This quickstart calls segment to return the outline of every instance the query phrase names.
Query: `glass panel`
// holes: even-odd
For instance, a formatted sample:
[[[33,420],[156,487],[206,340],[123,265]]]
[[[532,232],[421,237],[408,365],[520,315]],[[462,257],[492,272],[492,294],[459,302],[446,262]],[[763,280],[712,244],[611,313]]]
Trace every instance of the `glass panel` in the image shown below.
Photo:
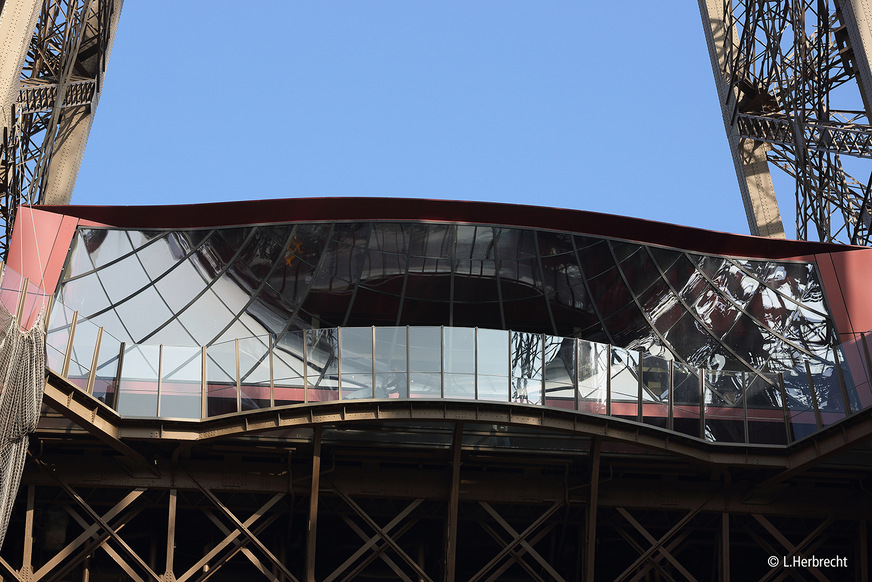
[[[237,372],[236,351],[235,342],[225,342],[207,346],[207,417],[224,414],[238,412],[236,376]]]
[[[348,399],[373,398],[373,327],[365,328],[341,328],[340,333],[341,363],[341,398]]]
[[[118,398],[117,411],[123,416],[146,417],[152,418],[157,416],[158,396],[157,392],[159,361],[159,346],[138,345],[130,347],[125,352]]]
[[[409,394],[407,356],[406,327],[376,327],[375,332],[375,353],[374,362],[376,374],[376,398],[407,398]]]
[[[764,374],[748,377],[748,384],[746,393],[748,422],[749,443],[787,445],[787,435],[778,376],[774,374]]]
[[[81,317],[78,322],[73,342],[68,377],[70,381],[81,389],[86,389],[97,339],[98,327],[88,320]]]
[[[479,400],[486,400],[504,402],[508,401],[509,389],[509,332],[501,330],[479,329],[477,344],[478,394]]]
[[[845,409],[838,376],[834,365],[818,366],[819,371],[815,372],[815,366],[812,366],[812,377],[823,426],[828,426],[845,418]]]
[[[742,401],[743,391],[743,373],[737,372],[707,372],[706,377],[705,406],[705,438],[710,441],[716,442],[745,443],[744,413]]]
[[[661,428],[668,429],[668,409],[670,374],[669,361],[664,359],[647,354],[643,354],[642,363],[642,369],[643,389],[642,393],[643,403],[643,423],[653,425]]]
[[[240,374],[241,382],[241,402],[242,410],[249,410],[267,408],[271,406],[270,387],[270,369],[269,336],[258,336],[239,339]]]
[[[698,371],[676,361],[673,365],[673,430],[685,434],[700,438],[700,385]]]
[[[116,376],[118,369],[119,357],[121,342],[104,331],[102,335],[96,373],[92,393],[95,398],[111,407],[115,408],[116,384]]]
[[[545,365],[545,405],[550,407],[574,410],[575,406],[574,381],[576,368],[575,357],[575,339],[550,336],[546,336],[544,345]]]
[[[69,337],[74,311],[68,308],[60,302],[56,302],[52,309],[51,318],[46,337],[47,357],[47,367],[52,370],[58,373],[62,372],[63,363]]]
[[[198,347],[174,347],[164,346],[161,367],[162,379],[161,383],[159,416],[163,418],[182,418],[197,419],[201,418],[202,402],[202,350]]]
[[[471,328],[444,328],[444,361],[445,381],[444,398],[467,399],[474,399],[475,395],[475,330]]]
[[[309,402],[330,401],[339,399],[339,361],[338,330],[333,328],[310,330],[306,331],[307,359],[306,377],[307,383],[307,397]]]
[[[305,402],[305,395],[303,374],[304,366],[304,332],[287,333],[277,341],[273,352],[274,397],[276,407]]]
[[[542,382],[544,365],[543,356],[543,338],[541,334],[517,332],[513,332],[511,340],[512,344],[512,402],[542,405]]]
[[[579,340],[578,351],[578,363],[577,368],[579,411],[600,414],[606,414],[608,366],[608,345]]]
[[[611,415],[630,420],[638,420],[638,369],[639,353],[634,351],[616,347],[611,349],[612,359],[610,368],[611,382]]]
[[[783,377],[786,395],[791,434],[791,442],[801,439],[817,431],[817,426],[808,378],[804,370],[797,369],[784,372]]]

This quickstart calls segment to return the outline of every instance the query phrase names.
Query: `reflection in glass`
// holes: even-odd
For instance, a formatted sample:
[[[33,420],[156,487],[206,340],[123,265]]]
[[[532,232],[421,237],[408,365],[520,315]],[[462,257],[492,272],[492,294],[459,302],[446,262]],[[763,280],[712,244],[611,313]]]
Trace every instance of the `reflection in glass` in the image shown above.
[[[577,373],[578,383],[578,409],[583,412],[598,414],[607,414],[607,386],[609,370],[609,345],[583,341],[579,341]]]
[[[409,332],[409,364],[411,396],[437,398],[442,396],[442,344],[441,327],[410,327]]]
[[[444,398],[475,399],[475,330],[471,328],[444,328]]]
[[[477,346],[478,392],[479,399],[492,401],[507,402],[509,395],[509,343],[510,333],[502,330],[477,329]]]
[[[639,352],[617,348],[611,348],[611,355],[610,378],[611,394],[611,415],[630,420],[637,420],[639,408]]]
[[[241,410],[248,410],[268,408],[271,406],[270,375],[270,336],[262,336],[238,339],[241,394]]]
[[[155,417],[158,413],[158,377],[160,353],[160,346],[136,345],[127,349],[125,353],[121,381],[119,386],[118,403],[118,413],[124,416],[143,417]]]
[[[701,438],[700,415],[700,399],[701,391],[698,371],[683,364],[675,362],[673,366],[673,430],[691,436]]]
[[[339,399],[339,334],[337,328],[308,330],[305,332],[306,354],[306,396],[308,402],[330,401]]]
[[[374,354],[373,362],[375,367],[376,389],[375,398],[408,398],[409,394],[407,355],[407,327],[376,327],[374,331],[375,335]]]
[[[202,404],[202,349],[194,347],[173,347],[163,346],[161,363],[162,379],[160,388],[159,416],[167,418],[182,418],[197,419],[201,418]]]
[[[543,338],[541,334],[518,332],[513,332],[511,340],[512,344],[512,390],[511,401],[519,403],[538,404],[542,403],[544,361],[545,355],[543,351]],[[559,344],[551,340],[548,342],[549,356],[553,356]]]
[[[576,339],[546,336],[544,352],[545,356],[545,406],[572,410],[575,409],[575,374],[576,370],[575,355],[575,347]]]
[[[236,342],[232,341],[212,345],[207,348],[207,362],[206,369],[207,385],[206,389],[207,403],[207,417],[238,412],[237,373]]]
[[[341,391],[343,399],[374,398],[373,387],[373,328],[341,328],[340,333],[341,363]]]
[[[273,371],[274,399],[276,407],[305,402],[305,384],[303,375],[305,367],[305,346],[304,331],[283,334],[274,344],[272,361]]]
[[[710,371],[706,373],[705,410],[705,438],[710,441],[717,442],[740,443],[746,442],[743,404],[744,390],[744,373]]]

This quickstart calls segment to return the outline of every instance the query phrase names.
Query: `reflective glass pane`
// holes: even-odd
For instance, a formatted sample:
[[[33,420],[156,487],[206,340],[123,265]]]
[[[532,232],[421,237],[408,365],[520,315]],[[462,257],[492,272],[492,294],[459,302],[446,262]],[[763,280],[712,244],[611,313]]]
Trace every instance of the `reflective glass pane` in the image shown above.
[[[669,411],[668,407],[670,386],[670,361],[643,353],[642,362],[642,369],[643,389],[642,393],[643,423],[668,429],[668,419]]]
[[[574,382],[576,369],[575,356],[575,340],[571,338],[566,338],[550,336],[546,336],[544,345],[545,367],[545,405],[550,407],[575,410],[575,389]]]
[[[116,383],[121,345],[121,342],[103,330],[95,377],[92,392],[94,397],[110,407],[115,407]]]
[[[513,332],[511,337],[512,353],[512,393],[511,398],[512,402],[532,404],[542,404],[544,360],[543,347],[543,338],[541,334],[517,332]]]
[[[341,373],[341,391],[343,399],[373,398],[373,327],[365,328],[341,328],[340,333],[341,361],[340,369]]]
[[[578,351],[578,361],[577,366],[579,411],[600,414],[606,414],[607,384],[609,371],[608,352],[608,345],[579,340]]]
[[[745,435],[745,418],[742,401],[743,397],[743,373],[727,372],[708,372],[706,376],[705,407],[705,438],[710,441],[717,442],[740,443],[746,442]]]
[[[339,399],[339,360],[338,329],[332,328],[308,330],[305,335],[306,341],[307,368],[306,366],[307,396],[309,402],[330,401]]]
[[[375,332],[375,353],[374,362],[376,374],[376,398],[407,398],[409,394],[407,356],[407,327],[376,327]]]
[[[145,417],[153,418],[157,416],[158,396],[159,346],[137,345],[129,348],[125,351],[121,380],[119,388],[117,410],[122,416]]]
[[[97,341],[98,327],[85,318],[80,318],[77,323],[72,346],[68,377],[71,382],[82,389],[86,389]]]
[[[509,355],[510,351],[509,340],[510,336],[509,331],[485,329],[479,329],[477,345],[478,387],[479,399],[504,402],[508,401],[509,389]]]
[[[809,381],[804,369],[787,370],[783,374],[784,385],[787,398],[787,404],[791,434],[791,442],[801,439],[817,431],[817,424]]]
[[[241,386],[241,402],[242,410],[249,410],[267,408],[271,406],[270,382],[270,367],[269,336],[258,336],[239,339],[240,376]]]
[[[162,377],[160,393],[160,405],[159,416],[163,418],[181,418],[198,419],[202,416],[202,349],[198,347],[177,347],[163,346],[161,369]]]
[[[69,337],[74,311],[68,308],[59,302],[55,302],[53,307],[46,337],[47,359],[47,367],[52,370],[58,373],[62,372],[63,363]]]
[[[698,375],[698,371],[676,361],[673,365],[673,430],[690,436],[701,437],[700,420],[700,383]]]
[[[749,443],[787,445],[787,436],[784,413],[778,376],[774,374],[748,376],[746,391]]]
[[[471,328],[455,328],[445,327],[444,332],[444,380],[445,384],[444,391],[444,398],[475,399],[475,330]]]
[[[213,416],[238,412],[236,374],[237,376],[236,342],[225,342],[207,346],[207,416]]]
[[[611,348],[612,359],[610,367],[611,383],[611,415],[631,420],[638,420],[639,384],[638,372],[639,352],[617,348]]]
[[[273,355],[273,373],[274,377],[275,405],[280,406],[305,402],[305,386],[303,375],[305,366],[304,351],[304,331],[285,334],[280,337],[274,346]]]

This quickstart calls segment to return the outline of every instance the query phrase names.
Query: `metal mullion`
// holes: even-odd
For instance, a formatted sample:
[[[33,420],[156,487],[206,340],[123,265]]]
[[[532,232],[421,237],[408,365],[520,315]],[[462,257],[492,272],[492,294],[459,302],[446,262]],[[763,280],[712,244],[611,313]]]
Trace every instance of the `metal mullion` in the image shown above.
[[[376,327],[371,325],[371,357],[370,361],[371,369],[371,382],[372,380],[371,392],[372,398],[376,398],[376,374],[375,370],[376,350]]]
[[[674,430],[674,361],[669,359],[668,366],[669,369],[668,380],[667,415],[667,426],[668,430]]]
[[[787,401],[787,396],[784,382],[783,373],[779,371],[778,377],[779,387],[782,400],[782,408],[786,434],[786,444],[790,444],[792,441],[790,417]]]
[[[410,341],[410,327],[405,325],[406,351],[406,398],[411,399],[412,396],[411,391],[411,364]]]
[[[73,346],[77,323],[78,315],[79,311],[74,311],[72,321],[70,325],[70,332],[68,338],[64,360],[61,372],[61,377],[68,378],[69,367],[71,359]]]
[[[507,402],[512,403],[512,387],[513,383],[512,372],[513,360],[512,337],[515,332],[509,330],[507,334],[508,344],[507,343],[508,357],[507,359],[508,363],[508,369],[507,376],[508,380],[507,391]]]
[[[455,279],[456,266],[457,224],[451,224],[448,230],[451,234],[452,238],[451,245],[451,252],[449,270],[449,326],[453,327],[454,321],[454,301]]]
[[[275,406],[275,397],[274,374],[274,343],[272,334],[269,334],[268,339],[269,344],[268,347],[269,369],[270,404],[271,408]]]
[[[637,421],[641,423],[643,422],[643,393],[644,389],[643,374],[643,352],[638,350],[637,377],[637,391],[638,389],[637,398]]]
[[[474,400],[479,401],[479,357],[478,359],[479,351],[479,338],[478,327],[474,327]]]
[[[580,355],[579,346],[580,340],[577,338],[572,338],[573,344],[573,368],[572,372],[573,382],[574,406],[575,411],[579,411],[579,375],[578,371],[579,367],[579,359]]]
[[[201,346],[201,419],[206,419],[208,415],[208,394],[207,371],[207,350],[206,346]]]
[[[337,367],[337,387],[338,399],[342,401],[342,349],[341,332],[342,328],[336,328],[337,338],[336,347]]]
[[[606,344],[606,415],[611,417],[611,406],[612,402],[611,387],[611,371],[612,349],[612,344]]]
[[[440,398],[444,400],[445,396],[445,351],[444,324],[440,328]]]
[[[162,390],[162,372],[163,348],[164,348],[163,344],[159,344],[159,355],[157,375],[157,416],[159,419],[161,411],[160,409]]]
[[[498,240],[503,230],[496,227],[492,227],[492,241],[494,261],[495,279],[497,291],[497,296],[501,320],[501,327],[506,330],[505,311],[502,294],[500,272],[501,266],[501,260],[498,255]]]
[[[702,367],[698,367],[697,370],[699,377],[700,405],[699,411],[700,427],[699,437],[705,441],[705,387],[706,389],[705,371]]]
[[[406,292],[409,275],[411,252],[411,233],[414,226],[408,224],[409,228],[408,237],[404,231],[403,233],[406,250],[404,274],[403,281],[400,293],[400,297],[395,325],[399,326],[402,318],[402,314],[404,306]],[[400,226],[405,226],[402,222]]]
[[[96,369],[98,364],[100,348],[103,331],[103,327],[99,327],[97,331],[97,336],[95,342],[94,352],[93,353],[86,387],[86,391],[89,395],[93,395],[93,388],[96,376]]]
[[[119,396],[123,369],[123,362],[126,346],[126,342],[120,342],[120,346],[118,358],[118,362],[116,368],[114,390],[111,404],[107,402],[106,404],[116,410]]]
[[[748,413],[747,400],[749,383],[747,380],[747,375],[745,371],[741,372],[742,392],[741,392],[743,412],[744,436],[746,444],[750,443]]]
[[[304,403],[308,404],[308,342],[308,330],[303,330],[302,333],[303,361],[302,360],[303,377]]]
[[[546,364],[545,359],[545,340],[546,334],[542,333],[540,336],[540,345],[541,367],[540,398],[540,405],[545,407],[545,376],[546,372],[545,368]]]
[[[237,412],[242,412],[241,403],[241,385],[240,368],[239,345],[239,340],[238,338],[234,340],[235,364],[236,394]]]

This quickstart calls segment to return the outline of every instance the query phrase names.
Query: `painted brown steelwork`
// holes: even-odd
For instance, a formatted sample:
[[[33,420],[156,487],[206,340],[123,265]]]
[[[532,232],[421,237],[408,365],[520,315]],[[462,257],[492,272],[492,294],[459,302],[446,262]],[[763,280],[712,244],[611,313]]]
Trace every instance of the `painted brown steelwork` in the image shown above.
[[[869,30],[862,3],[851,0],[699,0],[727,133],[736,166],[751,231],[765,236],[783,236],[777,207],[766,161],[787,173],[795,185],[796,211],[796,238],[869,245],[872,210],[868,159],[872,156],[869,94],[872,90],[868,58]]]

